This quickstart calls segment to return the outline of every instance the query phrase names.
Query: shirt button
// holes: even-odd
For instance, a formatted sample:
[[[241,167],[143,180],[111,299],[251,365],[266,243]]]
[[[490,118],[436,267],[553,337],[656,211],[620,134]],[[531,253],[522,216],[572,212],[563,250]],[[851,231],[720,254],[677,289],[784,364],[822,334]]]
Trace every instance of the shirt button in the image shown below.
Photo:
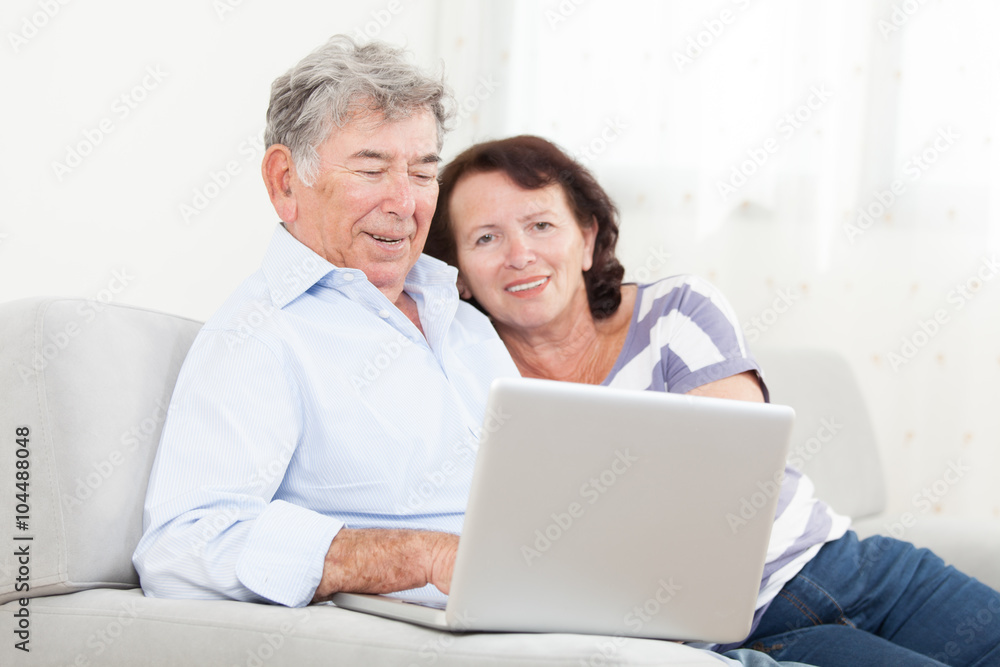
[[[383,319],[387,319],[390,317],[390,313],[387,309],[383,309],[378,312],[378,316]]]
[[[346,282],[351,282],[355,279],[354,278],[353,274],[349,273],[345,273],[344,275],[343,273],[343,280]]]

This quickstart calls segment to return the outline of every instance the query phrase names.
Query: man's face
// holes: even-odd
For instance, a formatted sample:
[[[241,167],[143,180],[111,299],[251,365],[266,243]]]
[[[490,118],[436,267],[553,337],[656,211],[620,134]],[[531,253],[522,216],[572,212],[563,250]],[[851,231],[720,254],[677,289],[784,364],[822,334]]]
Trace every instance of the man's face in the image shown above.
[[[406,276],[422,252],[437,201],[438,141],[435,118],[429,110],[421,110],[395,122],[384,122],[381,114],[358,115],[342,128],[336,128],[318,149],[320,165],[314,185],[306,188],[297,178],[294,185],[297,213],[295,220],[286,226],[296,238],[338,267],[359,269],[394,303],[399,296]]]

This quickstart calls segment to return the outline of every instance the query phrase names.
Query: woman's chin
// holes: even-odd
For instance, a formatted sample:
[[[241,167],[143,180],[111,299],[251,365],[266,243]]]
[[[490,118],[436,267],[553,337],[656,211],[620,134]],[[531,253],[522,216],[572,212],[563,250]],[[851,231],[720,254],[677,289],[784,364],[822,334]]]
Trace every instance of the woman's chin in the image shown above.
[[[497,328],[522,332],[528,332],[543,329],[555,323],[557,319],[556,315],[537,308],[504,309],[499,317],[495,314],[491,316]]]

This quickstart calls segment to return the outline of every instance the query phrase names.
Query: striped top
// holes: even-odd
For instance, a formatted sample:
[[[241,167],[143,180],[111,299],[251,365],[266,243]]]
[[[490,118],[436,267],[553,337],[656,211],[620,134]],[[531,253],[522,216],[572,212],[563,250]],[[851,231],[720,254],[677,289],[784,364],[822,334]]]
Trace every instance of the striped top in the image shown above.
[[[517,376],[517,370],[487,318],[457,297],[456,269],[423,255],[407,275],[404,289],[416,302],[425,336],[357,269],[335,268],[278,225],[259,270],[247,279],[200,331],[184,362],[174,390],[149,483],[144,510],[144,533],[133,556],[144,592],[151,597],[239,599],[297,606],[308,604],[320,580],[327,551],[339,528],[405,528],[460,532],[490,383],[497,376]]]
[[[735,314],[720,292],[707,282],[696,277],[682,275],[639,286],[632,320],[625,343],[614,366],[602,384],[612,387],[685,393],[696,387],[749,370],[760,371],[748,350]],[[813,483],[794,467],[786,466],[764,568],[753,627],[782,587],[814,557],[824,543],[840,538],[848,530],[850,519],[835,513],[829,506],[815,498]],[[735,646],[711,647],[721,651]]]

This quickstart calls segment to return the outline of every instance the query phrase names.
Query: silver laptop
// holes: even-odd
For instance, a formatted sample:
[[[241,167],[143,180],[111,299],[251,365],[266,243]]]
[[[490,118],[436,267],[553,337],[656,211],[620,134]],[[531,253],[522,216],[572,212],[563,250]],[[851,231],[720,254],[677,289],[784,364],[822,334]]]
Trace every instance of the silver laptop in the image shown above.
[[[448,630],[586,633],[725,643],[742,640],[749,633],[777,502],[795,412],[784,406],[520,378],[496,379],[491,388],[487,413],[498,417],[483,430],[449,596],[443,608],[432,608],[388,596],[337,594],[332,600],[339,606]]]

